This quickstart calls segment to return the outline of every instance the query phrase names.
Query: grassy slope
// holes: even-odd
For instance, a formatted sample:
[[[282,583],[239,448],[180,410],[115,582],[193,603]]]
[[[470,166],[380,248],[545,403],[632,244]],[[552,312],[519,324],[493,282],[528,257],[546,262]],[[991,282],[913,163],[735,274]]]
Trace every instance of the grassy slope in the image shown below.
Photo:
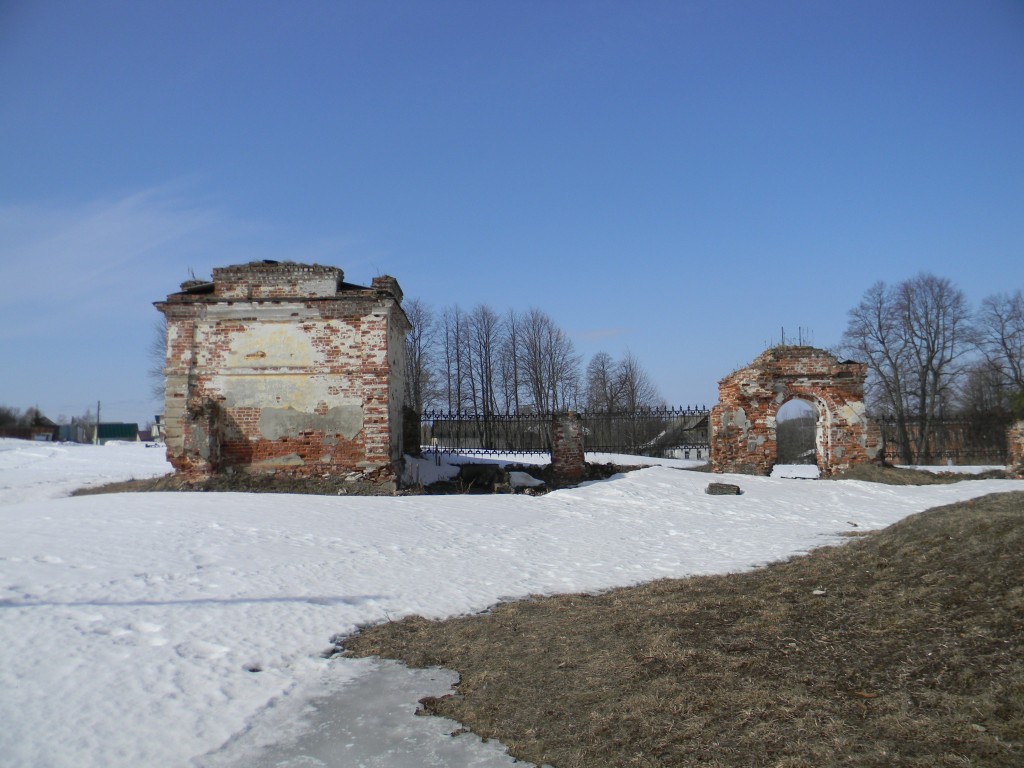
[[[462,674],[457,696],[424,701],[424,710],[454,718],[481,736],[500,739],[517,758],[564,768],[604,766],[1024,766],[1024,493],[995,495],[922,513],[882,531],[748,573],[657,582],[598,595],[565,595],[504,604],[485,614],[439,622],[413,618],[369,628],[344,642],[348,654],[388,656],[416,666],[443,665]]]

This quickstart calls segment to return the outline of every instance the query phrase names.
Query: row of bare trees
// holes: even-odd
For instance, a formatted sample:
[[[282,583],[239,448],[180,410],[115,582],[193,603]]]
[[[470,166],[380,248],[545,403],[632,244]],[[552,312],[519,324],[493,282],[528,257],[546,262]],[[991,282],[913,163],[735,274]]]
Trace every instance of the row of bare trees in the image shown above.
[[[664,404],[657,388],[638,360],[631,352],[627,352],[620,360],[615,360],[607,352],[599,352],[591,360],[586,369],[586,402],[588,410],[601,412],[624,413],[635,413],[643,409]]]
[[[868,401],[875,414],[891,417],[896,423],[899,456],[905,461],[926,455],[929,440],[939,419],[955,415],[994,415],[1024,417],[1024,296],[1020,290],[986,297],[976,312],[971,309],[963,292],[947,279],[924,273],[894,285],[878,282],[867,290],[861,302],[849,312],[849,322],[838,351],[869,365]]]
[[[23,411],[18,408],[4,405],[0,405],[0,428],[30,428],[43,426],[46,422],[42,413],[35,407],[31,407]]]
[[[491,416],[530,412],[547,413],[569,409],[633,412],[639,408],[662,404],[659,393],[635,356],[628,353],[618,362],[605,352],[595,356],[584,372],[570,337],[547,313],[534,308],[522,313],[511,309],[501,315],[483,303],[468,311],[456,305],[437,313],[418,298],[405,302],[405,311],[413,327],[406,341],[406,383],[409,402],[417,412],[434,409]]]
[[[96,420],[91,409],[87,409],[82,416],[69,418],[61,413],[54,421],[49,418],[37,407],[30,407],[24,410],[6,405],[0,405],[0,434],[25,439],[33,439],[41,432],[53,432],[59,424],[65,437],[60,438],[80,442],[91,442],[95,436]],[[68,426],[72,429],[64,431],[63,428]]]

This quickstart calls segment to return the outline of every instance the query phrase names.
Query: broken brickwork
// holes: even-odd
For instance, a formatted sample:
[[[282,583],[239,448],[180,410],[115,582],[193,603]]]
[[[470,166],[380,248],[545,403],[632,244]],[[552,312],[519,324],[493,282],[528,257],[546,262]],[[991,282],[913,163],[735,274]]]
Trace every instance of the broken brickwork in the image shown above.
[[[299,475],[343,475],[354,480],[396,481],[403,452],[404,340],[410,325],[401,307],[402,292],[394,277],[376,277],[369,287],[347,284],[337,267],[271,262],[253,263],[214,269],[211,282],[191,280],[156,306],[167,319],[165,419],[167,456],[177,472],[196,478],[220,471],[282,472]]]
[[[719,402],[711,412],[711,462],[714,471],[769,475],[777,459],[776,416],[782,405],[795,398],[803,400],[813,407],[817,415],[816,446],[817,462],[822,478],[855,464],[875,460],[880,456],[881,440],[879,430],[865,417],[864,386],[867,373],[866,364],[839,360],[827,351],[805,346],[778,346],[765,351],[752,364],[729,375],[719,382]]]
[[[554,415],[552,425],[551,469],[560,482],[567,484],[573,484],[581,481],[585,471],[585,457],[583,439],[582,420],[578,413],[569,412]]]

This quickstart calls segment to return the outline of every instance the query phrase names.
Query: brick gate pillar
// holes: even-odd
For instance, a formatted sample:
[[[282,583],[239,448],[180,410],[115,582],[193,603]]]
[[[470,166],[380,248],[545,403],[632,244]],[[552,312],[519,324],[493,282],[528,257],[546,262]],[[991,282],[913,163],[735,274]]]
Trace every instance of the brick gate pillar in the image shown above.
[[[1008,464],[1009,469],[1018,476],[1024,476],[1024,420],[1020,420],[1011,425],[1007,430]]]
[[[582,420],[578,413],[568,412],[554,415],[552,426],[552,446],[551,463],[553,472],[560,482],[568,484],[580,483],[584,475],[585,459],[583,442]]]

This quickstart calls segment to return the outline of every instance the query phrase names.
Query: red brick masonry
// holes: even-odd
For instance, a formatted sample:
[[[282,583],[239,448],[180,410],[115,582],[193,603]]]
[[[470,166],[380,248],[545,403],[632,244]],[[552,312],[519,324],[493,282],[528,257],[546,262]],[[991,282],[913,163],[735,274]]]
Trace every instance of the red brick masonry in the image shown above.
[[[404,340],[409,324],[400,305],[402,293],[394,277],[378,277],[367,288],[343,283],[343,272],[336,267],[267,262],[213,269],[213,282],[191,281],[156,305],[167,319],[166,393],[165,408],[167,457],[178,472],[196,477],[223,470],[351,475],[355,479],[394,480],[402,454],[404,382]]]
[[[561,482],[570,484],[580,482],[584,476],[585,466],[585,457],[583,439],[582,421],[579,415],[571,412],[554,415],[552,427],[552,454],[551,458],[552,470]]]
[[[881,451],[880,431],[866,418],[863,398],[867,365],[850,361],[840,361],[827,351],[805,346],[778,346],[765,351],[750,365],[722,379],[719,384],[719,402],[711,412],[711,458],[713,471],[769,475],[777,459],[776,418],[779,408],[791,399],[798,398],[810,404],[817,412],[817,463],[822,476],[826,477],[853,464],[875,460]]]

